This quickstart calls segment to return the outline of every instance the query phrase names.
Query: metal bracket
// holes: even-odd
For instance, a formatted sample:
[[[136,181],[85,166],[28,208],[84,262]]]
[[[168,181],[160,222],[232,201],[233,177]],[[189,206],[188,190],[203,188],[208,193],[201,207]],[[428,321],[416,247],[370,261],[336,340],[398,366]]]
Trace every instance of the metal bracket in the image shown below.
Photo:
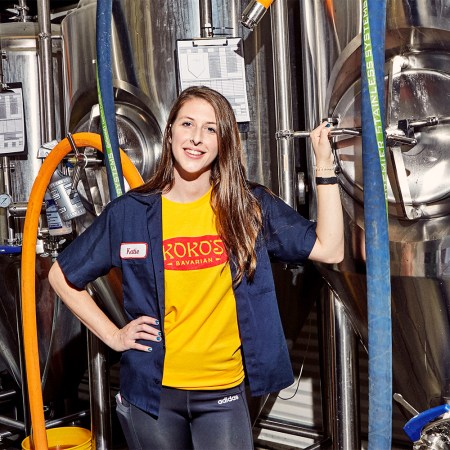
[[[37,153],[37,158],[43,159],[47,157],[48,155],[58,143],[58,141],[57,140],[53,140],[45,143],[40,146]]]

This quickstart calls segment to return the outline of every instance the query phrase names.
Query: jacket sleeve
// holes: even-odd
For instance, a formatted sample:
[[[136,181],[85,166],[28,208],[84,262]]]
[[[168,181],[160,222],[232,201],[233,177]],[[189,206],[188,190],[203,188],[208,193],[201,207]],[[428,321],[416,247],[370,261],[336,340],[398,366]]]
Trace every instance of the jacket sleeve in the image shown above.
[[[271,260],[281,262],[296,264],[305,262],[309,255],[316,241],[316,223],[308,220],[302,216],[278,197],[262,188],[256,188],[255,195],[259,200],[262,208],[263,220],[263,228],[262,237],[264,240]]]
[[[119,251],[119,247],[117,243],[121,238],[117,231],[121,222],[120,204],[110,202],[100,216],[96,218],[92,224],[70,244],[62,251],[57,260],[62,270],[68,281],[78,288],[82,289],[90,282],[101,276],[106,275],[112,267],[120,265]]]

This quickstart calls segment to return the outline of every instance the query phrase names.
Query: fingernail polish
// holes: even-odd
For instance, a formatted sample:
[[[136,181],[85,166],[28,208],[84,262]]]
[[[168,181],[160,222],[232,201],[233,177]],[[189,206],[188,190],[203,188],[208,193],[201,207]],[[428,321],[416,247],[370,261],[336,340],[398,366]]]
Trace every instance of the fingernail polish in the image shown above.
[[[156,339],[156,341],[159,341],[157,342],[161,341],[161,337],[159,336],[157,336]]]
[[[158,332],[158,336],[162,336],[162,333],[160,332]]]
[[[331,123],[327,123],[326,126],[327,128],[331,127]]]
[[[159,325],[159,320],[155,320],[155,325]]]
[[[147,350],[148,352],[152,352],[152,347],[148,347]]]

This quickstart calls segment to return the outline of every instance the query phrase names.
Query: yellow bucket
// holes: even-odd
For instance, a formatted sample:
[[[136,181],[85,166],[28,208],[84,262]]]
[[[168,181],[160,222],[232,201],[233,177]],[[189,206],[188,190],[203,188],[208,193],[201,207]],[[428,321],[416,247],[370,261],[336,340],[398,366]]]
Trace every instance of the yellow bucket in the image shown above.
[[[76,427],[61,427],[46,430],[49,450],[61,450],[65,449],[70,450],[91,450],[91,432],[87,429]],[[33,450],[29,436],[22,441],[22,450]]]

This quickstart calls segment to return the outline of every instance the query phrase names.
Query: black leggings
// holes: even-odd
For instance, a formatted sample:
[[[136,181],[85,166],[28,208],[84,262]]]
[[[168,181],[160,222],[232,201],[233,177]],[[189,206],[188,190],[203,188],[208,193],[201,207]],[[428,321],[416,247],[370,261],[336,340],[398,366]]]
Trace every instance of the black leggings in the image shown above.
[[[147,413],[132,405],[125,398],[117,399],[117,412],[128,446],[130,450],[253,450],[252,428],[245,393],[244,382],[239,385],[231,389],[202,391],[190,390],[182,390],[163,387],[161,395],[160,416],[156,419]]]

